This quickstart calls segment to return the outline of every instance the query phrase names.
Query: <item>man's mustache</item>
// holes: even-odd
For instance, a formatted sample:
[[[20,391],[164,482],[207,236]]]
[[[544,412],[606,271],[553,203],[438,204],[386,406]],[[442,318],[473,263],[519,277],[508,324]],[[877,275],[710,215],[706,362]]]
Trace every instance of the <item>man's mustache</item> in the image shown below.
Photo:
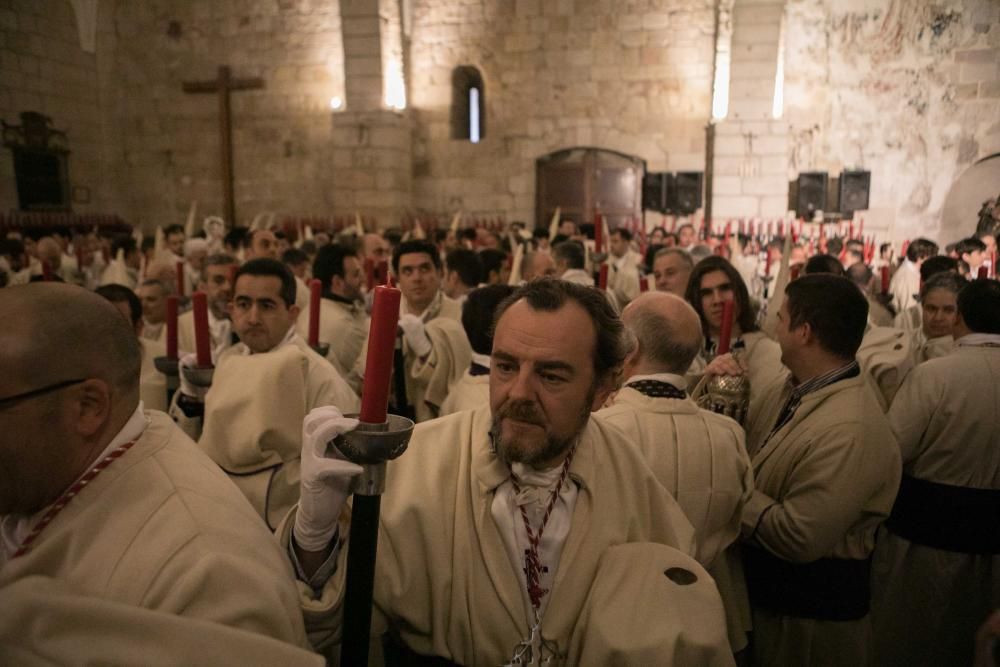
[[[502,406],[498,415],[499,419],[508,418],[523,422],[540,426],[545,426],[545,420],[538,410],[534,402],[526,400],[515,400],[507,403]]]

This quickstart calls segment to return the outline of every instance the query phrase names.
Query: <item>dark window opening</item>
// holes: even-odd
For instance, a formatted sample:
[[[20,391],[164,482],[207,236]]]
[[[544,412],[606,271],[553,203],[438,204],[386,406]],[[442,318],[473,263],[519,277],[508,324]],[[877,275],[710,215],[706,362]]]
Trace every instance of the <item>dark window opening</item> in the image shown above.
[[[459,139],[477,143],[486,136],[485,115],[485,90],[481,73],[477,68],[470,66],[459,66],[453,71],[452,82],[451,127],[451,135],[453,139]]]

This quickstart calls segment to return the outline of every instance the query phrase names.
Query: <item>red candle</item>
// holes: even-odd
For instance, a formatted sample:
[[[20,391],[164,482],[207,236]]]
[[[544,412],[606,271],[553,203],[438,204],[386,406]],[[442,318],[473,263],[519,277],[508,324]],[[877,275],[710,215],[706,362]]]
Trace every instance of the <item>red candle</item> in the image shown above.
[[[320,305],[322,286],[321,281],[317,279],[312,279],[309,284],[310,292],[309,326],[308,333],[308,345],[316,347],[319,343]]]
[[[42,271],[43,281],[52,281],[53,277],[53,273],[51,265],[48,261],[42,260]]]
[[[196,343],[197,367],[211,367],[212,365],[208,318],[207,295],[203,292],[197,291],[192,294],[193,315]]]
[[[996,269],[996,255],[995,251],[990,254],[989,266],[990,268],[990,277],[994,277]]]
[[[799,276],[802,268],[802,264],[796,264],[790,267],[790,280],[795,281]]]
[[[989,275],[989,270],[987,265],[983,264],[978,269],[978,279],[988,279]]]
[[[860,217],[859,221],[858,236],[863,238],[864,234],[864,219]]]
[[[649,276],[644,276],[640,279],[640,283],[639,285],[640,289],[640,293],[644,293],[649,291]]]
[[[848,238],[853,240],[854,236],[854,225],[853,220],[849,222],[849,228],[848,226],[849,231]]]
[[[725,228],[724,233],[723,243],[728,246],[730,240],[731,232],[731,221],[727,221]]]
[[[901,255],[904,259],[905,258],[910,242],[909,240],[905,240],[903,243],[901,251]]]
[[[599,272],[598,287],[603,291],[607,289],[608,277],[608,266],[605,262],[600,265]]]
[[[179,296],[185,296],[185,290],[184,265],[183,261],[177,261],[175,265],[176,267],[176,276],[177,292]]]
[[[365,423],[378,424],[384,423],[387,418],[387,407],[401,297],[401,292],[397,288],[386,286],[376,286],[374,292],[369,337],[369,345],[366,360],[366,370],[363,384],[360,420]]]
[[[603,222],[602,217],[599,213],[595,213],[594,218],[594,228],[595,250],[596,253],[601,253],[603,248]]]
[[[769,248],[765,248],[765,256],[766,254],[765,263],[765,276],[769,276],[771,271],[772,255]]]
[[[172,295],[167,297],[166,334],[166,355],[168,359],[178,359],[178,331],[177,327],[178,315],[178,297]]]
[[[890,268],[888,265],[881,267],[881,291],[883,295],[887,295],[889,291],[890,283]]]
[[[734,313],[734,299],[729,299],[724,302],[718,350],[717,355],[727,354],[730,350]]]

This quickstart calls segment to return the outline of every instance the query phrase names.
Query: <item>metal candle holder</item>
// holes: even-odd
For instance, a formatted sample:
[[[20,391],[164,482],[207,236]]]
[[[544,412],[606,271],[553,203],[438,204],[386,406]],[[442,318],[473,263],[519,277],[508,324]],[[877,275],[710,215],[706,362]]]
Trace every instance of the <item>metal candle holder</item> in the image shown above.
[[[408,418],[389,414],[385,422],[372,424],[361,421],[355,429],[336,438],[327,446],[334,446],[351,461],[361,465],[364,470],[352,482],[353,499],[349,540],[340,661],[341,665],[368,665],[371,610],[373,594],[381,496],[385,489],[387,461],[394,459],[406,450],[415,423]]]
[[[203,367],[185,367],[184,371],[185,379],[196,387],[208,390],[212,385],[214,373],[214,366],[205,366]]]
[[[179,359],[164,356],[154,357],[154,367],[166,377],[166,403],[168,407],[170,406],[174,395],[179,386]]]

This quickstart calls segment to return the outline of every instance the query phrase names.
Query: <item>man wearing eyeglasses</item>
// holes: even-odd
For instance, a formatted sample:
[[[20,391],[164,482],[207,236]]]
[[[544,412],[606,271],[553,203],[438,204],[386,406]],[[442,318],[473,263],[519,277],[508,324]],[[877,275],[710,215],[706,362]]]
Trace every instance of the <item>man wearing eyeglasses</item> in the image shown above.
[[[247,645],[305,655],[288,645],[307,646],[290,569],[274,541],[235,486],[163,413],[145,411],[139,397],[140,346],[132,329],[109,301],[77,286],[43,283],[0,290],[0,448],[0,599],[4,600],[0,623],[0,663],[12,664],[44,655],[53,662],[141,662],[156,654],[171,663],[190,653],[191,642],[219,641],[239,652]],[[99,630],[72,641],[82,623]]]

